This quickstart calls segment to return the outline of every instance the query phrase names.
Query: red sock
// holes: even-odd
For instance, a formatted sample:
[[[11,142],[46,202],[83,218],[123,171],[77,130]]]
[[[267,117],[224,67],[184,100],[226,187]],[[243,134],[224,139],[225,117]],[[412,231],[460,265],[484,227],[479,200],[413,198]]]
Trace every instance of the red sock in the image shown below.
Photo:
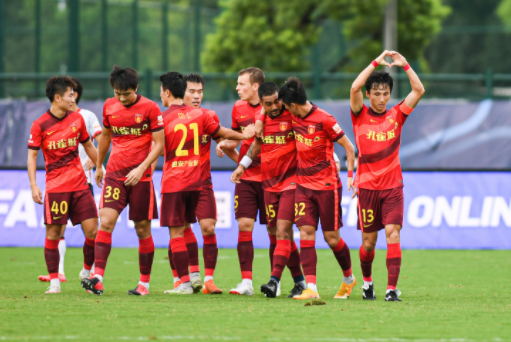
[[[400,243],[393,244],[388,244],[387,255],[386,263],[388,271],[388,283],[387,290],[395,290],[397,285],[401,265],[402,255]]]
[[[171,246],[169,242],[168,252],[169,262],[173,275],[173,277],[178,277],[177,270],[176,272],[175,266],[173,262],[173,260],[172,251]]]
[[[361,245],[359,252],[360,259],[363,278],[364,281],[368,282],[372,282],[372,265],[375,255],[375,250],[368,252]]]
[[[338,243],[332,250],[342,270],[345,277],[348,277],[352,275],[351,262],[350,252],[349,248],[342,238],[341,237]]]
[[[188,253],[189,263],[190,272],[199,272],[199,261],[198,246],[196,237],[191,227],[184,230],[184,237]]]
[[[95,273],[103,277],[109,255],[111,251],[112,234],[104,231],[99,230],[95,241]]]
[[[290,271],[293,278],[299,277],[302,276],[303,278],[303,274],[300,261],[300,254],[298,250],[297,246],[294,240],[292,240],[291,243],[291,252],[286,266],[288,267]]]
[[[90,271],[94,262],[95,248],[95,240],[91,239],[88,239],[86,236],[85,241],[83,246],[84,264],[83,268]]]
[[[301,246],[301,250],[300,257],[307,284],[308,283],[316,284],[316,273],[317,259],[317,255],[315,247],[315,240],[301,240],[300,242]]]
[[[216,235],[214,234],[210,236],[203,236],[204,242],[203,249],[203,253],[205,272],[205,276],[213,276],[215,269],[217,261],[218,255],[218,251]]]
[[[269,250],[270,264],[270,268],[272,271],[273,267],[274,253],[276,248],[277,242],[277,240],[276,235],[270,235],[269,233],[270,245]]]
[[[58,248],[59,240],[50,240],[46,237],[45,243],[44,254],[48,272],[50,276],[50,279],[54,279],[58,278],[58,269],[60,257]]]
[[[175,266],[177,273],[179,277],[183,283],[191,281],[188,270],[189,260],[188,254],[186,246],[185,239],[181,237],[177,237],[170,240],[170,245],[172,250],[173,262]]]
[[[149,283],[154,256],[155,247],[152,236],[145,239],[139,239],[139,267],[141,275],[140,278],[140,282]]]
[[[252,238],[252,232],[239,232],[238,244],[237,248],[240,266],[241,271],[242,279],[248,279],[252,280],[252,268],[254,256],[254,248]]]
[[[274,256],[274,260],[273,267],[271,275],[272,278],[276,278],[279,282],[281,278],[283,270],[288,262],[291,251],[291,240],[278,240],[276,246]]]

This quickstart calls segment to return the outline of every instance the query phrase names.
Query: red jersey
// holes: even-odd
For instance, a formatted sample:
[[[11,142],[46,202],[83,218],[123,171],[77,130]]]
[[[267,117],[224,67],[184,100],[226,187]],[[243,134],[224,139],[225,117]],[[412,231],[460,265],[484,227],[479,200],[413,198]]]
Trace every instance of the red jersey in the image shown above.
[[[266,115],[264,119],[264,131],[262,141],[261,159],[262,179],[262,186],[264,190],[272,192],[280,192],[288,190],[296,189],[296,171],[297,167],[295,134],[293,133],[292,114],[286,110],[278,116],[272,119],[270,115]]]
[[[403,181],[399,157],[399,149],[401,141],[401,133],[402,127],[411,111],[402,101],[399,104],[380,114],[376,113],[371,109],[364,105],[362,111],[356,117],[351,110],[351,115],[355,136],[355,140],[358,151],[358,166],[354,182],[354,186],[366,189],[377,190],[382,190],[400,187],[403,187]]]
[[[88,183],[79,157],[78,144],[87,142],[90,138],[82,115],[76,112],[68,112],[60,119],[55,116],[49,110],[32,123],[32,125],[28,142],[28,148],[36,150],[42,149],[45,158],[46,178],[46,193],[57,193],[78,191],[88,189]]]
[[[184,104],[182,105],[172,105],[163,113],[163,117],[165,134],[165,161],[163,169],[162,184],[162,188],[161,193],[168,193],[184,191],[193,191],[202,189],[201,175],[201,137],[205,134],[212,136],[216,135],[221,126],[218,122],[213,119],[208,110],[201,108],[195,108]]]
[[[293,116],[293,126],[295,135],[297,150],[297,160],[298,164],[297,173],[297,183],[303,187],[315,190],[325,190],[336,189],[341,186],[341,182],[336,167],[333,155],[334,153],[334,143],[339,139],[343,137],[344,133],[334,117],[325,111],[314,105],[311,110],[304,118]]]
[[[201,173],[202,188],[212,188],[211,173],[210,151],[212,138],[215,140],[221,137],[217,136],[212,136],[207,134],[203,134],[201,141],[201,150],[200,155],[202,174]],[[210,110],[206,110],[207,112],[213,119],[216,123],[220,124],[220,120],[215,112]]]
[[[254,124],[256,115],[260,114],[261,110],[261,105],[253,106],[247,101],[238,100],[234,105],[232,112],[232,129],[236,131],[242,131],[250,124]],[[252,162],[250,166],[245,171],[241,179],[251,181],[262,182],[261,169],[261,157],[257,156]],[[252,139],[242,141],[240,149],[238,163],[245,156],[255,138],[250,138]]]
[[[126,180],[126,177],[130,171],[138,167],[147,157],[151,149],[152,143],[152,133],[163,129],[163,122],[160,110],[156,103],[138,94],[137,99],[135,103],[128,107],[121,104],[115,97],[106,100],[103,109],[103,121],[104,127],[111,129],[113,146],[107,166],[105,177],[120,180]],[[152,177],[150,166],[143,176],[140,181],[151,181]]]

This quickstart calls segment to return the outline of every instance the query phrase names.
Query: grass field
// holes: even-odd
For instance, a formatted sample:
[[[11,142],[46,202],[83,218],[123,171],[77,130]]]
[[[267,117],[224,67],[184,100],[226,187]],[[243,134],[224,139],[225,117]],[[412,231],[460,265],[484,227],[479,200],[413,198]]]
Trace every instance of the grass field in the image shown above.
[[[171,275],[165,249],[156,249],[149,296],[141,297],[126,296],[126,291],[135,287],[138,280],[138,254],[136,249],[113,249],[105,274],[105,295],[98,297],[88,294],[80,287],[78,276],[82,259],[81,249],[68,248],[66,256],[66,274],[69,282],[62,284],[63,293],[59,295],[43,295],[48,283],[38,283],[37,276],[46,272],[42,248],[0,248],[0,340],[173,340],[306,341],[376,341],[503,341],[511,339],[511,251],[403,251],[403,263],[398,287],[403,293],[401,303],[383,301],[386,283],[385,251],[377,251],[373,269],[378,301],[372,302],[362,301],[359,285],[349,300],[332,300],[340,284],[342,274],[330,250],[318,250],[318,285],[320,294],[328,305],[304,307],[304,302],[285,298],[267,299],[257,290],[269,277],[269,261],[266,250],[256,250],[254,269],[254,287],[257,294],[252,297],[236,296],[225,294],[241,280],[236,250],[220,249],[215,281],[225,292],[222,296],[199,295],[171,297],[162,293],[171,287]],[[354,274],[362,281],[357,251],[352,252]],[[292,288],[289,272],[285,271],[282,284],[283,294]]]

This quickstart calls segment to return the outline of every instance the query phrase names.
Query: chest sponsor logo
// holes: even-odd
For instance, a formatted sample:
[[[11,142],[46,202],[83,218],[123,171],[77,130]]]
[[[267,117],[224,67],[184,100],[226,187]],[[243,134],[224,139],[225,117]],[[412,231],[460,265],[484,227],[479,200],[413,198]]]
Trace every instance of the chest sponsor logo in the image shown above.
[[[141,123],[143,118],[142,115],[143,114],[135,114],[135,119],[136,123]]]
[[[393,129],[386,132],[378,132],[370,130],[369,129],[366,135],[367,139],[375,141],[385,141],[389,140],[394,139],[396,138],[396,134],[394,129]]]
[[[284,132],[285,131],[288,129],[288,122],[281,122],[280,125],[280,130]]]
[[[310,134],[314,134],[316,129],[316,125],[309,125],[308,128],[308,133]]]

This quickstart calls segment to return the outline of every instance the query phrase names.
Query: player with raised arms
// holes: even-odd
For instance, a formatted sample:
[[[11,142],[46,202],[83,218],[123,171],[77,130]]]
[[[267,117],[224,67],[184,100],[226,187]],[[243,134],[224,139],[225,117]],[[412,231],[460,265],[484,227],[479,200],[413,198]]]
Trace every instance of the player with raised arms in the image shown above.
[[[164,107],[169,107],[163,114],[163,118],[165,137],[165,147],[164,152],[165,160],[162,179],[161,226],[169,226],[170,238],[169,247],[172,252],[172,259],[181,283],[177,288],[165,291],[166,294],[178,295],[193,294],[188,267],[189,259],[184,236],[185,226],[197,221],[196,211],[202,189],[201,144],[203,135],[218,136],[227,139],[247,140],[253,137],[255,132],[253,124],[248,126],[242,134],[222,127],[207,110],[186,105],[183,101],[188,84],[179,72],[170,72],[160,76],[161,85],[160,94]]]
[[[363,277],[363,299],[376,300],[371,270],[375,254],[378,230],[385,229],[387,244],[387,258],[388,282],[385,301],[400,301],[400,291],[396,288],[400,271],[401,261],[400,233],[403,223],[404,200],[403,195],[403,180],[399,157],[402,127],[411,112],[417,105],[425,91],[421,81],[402,55],[394,51],[385,51],[364,69],[352,84],[350,98],[351,114],[358,153],[358,165],[354,186],[358,188],[358,220],[357,229],[362,231],[363,243],[359,250]],[[378,65],[402,67],[409,78],[412,90],[405,99],[388,110],[387,106],[393,86],[393,78],[384,71],[374,72]],[[371,107],[364,106],[362,90],[363,86]],[[385,57],[391,57],[394,62],[390,64],[385,61]]]
[[[79,113],[71,111],[75,102],[73,89],[76,85],[70,77],[64,76],[50,78],[46,85],[46,94],[51,103],[51,108],[32,124],[28,146],[28,156],[27,165],[33,199],[36,203],[43,204],[43,198],[42,193],[36,182],[36,164],[38,152],[42,148],[45,159],[46,175],[46,186],[44,200],[44,220],[46,227],[46,239],[44,253],[51,284],[46,294],[61,293],[61,288],[58,274],[59,262],[59,240],[62,235],[62,230],[69,218],[74,226],[80,222],[86,238],[83,249],[84,257],[84,268],[89,270],[94,261],[94,241],[96,237],[98,221],[98,216],[95,202],[87,182],[86,176],[79,158],[78,145],[82,144],[87,155],[94,162],[97,158],[97,152],[90,139],[85,121]]]
[[[151,164],[157,159],[163,148],[164,143],[163,124],[160,109],[156,103],[138,94],[138,73],[133,69],[114,66],[110,76],[110,83],[114,91],[114,97],[106,100],[103,109],[103,126],[102,137],[99,144],[95,178],[99,187],[103,187],[100,203],[100,226],[95,245],[95,273],[93,277],[82,279],[82,287],[100,296],[103,292],[103,278],[112,242],[112,233],[119,216],[129,203],[129,219],[134,221],[136,233],[139,239],[139,259],[140,279],[136,288],[127,292],[131,295],[149,295],[149,284],[154,254],[154,244],[151,234],[151,220],[158,218],[156,199],[153,185]],[[113,146],[107,166],[106,175],[103,174],[102,165],[112,141]]]

